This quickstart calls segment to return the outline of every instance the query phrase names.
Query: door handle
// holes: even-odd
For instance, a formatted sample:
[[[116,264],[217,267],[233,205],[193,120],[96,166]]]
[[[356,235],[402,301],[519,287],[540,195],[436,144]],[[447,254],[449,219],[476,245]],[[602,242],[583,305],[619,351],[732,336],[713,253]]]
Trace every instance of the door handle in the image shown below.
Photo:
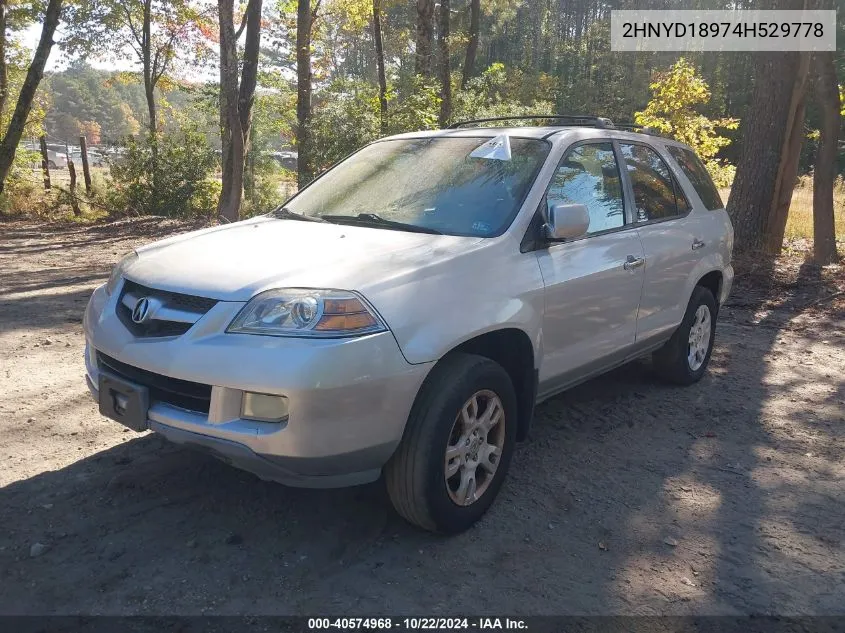
[[[692,250],[697,250],[704,247],[706,245],[704,241],[702,241],[697,238],[693,240],[691,247]]]
[[[623,269],[628,270],[633,270],[642,267],[645,263],[645,258],[638,258],[632,255],[628,255],[625,262],[623,264]]]

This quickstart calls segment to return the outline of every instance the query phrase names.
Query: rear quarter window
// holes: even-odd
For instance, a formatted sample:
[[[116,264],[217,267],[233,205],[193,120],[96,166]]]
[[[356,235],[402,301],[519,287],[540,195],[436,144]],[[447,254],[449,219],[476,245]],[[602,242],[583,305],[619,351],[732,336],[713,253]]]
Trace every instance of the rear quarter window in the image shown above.
[[[685,148],[669,145],[667,149],[691,183],[702,202],[708,210],[723,209],[724,205],[719,193],[704,164],[693,151]]]

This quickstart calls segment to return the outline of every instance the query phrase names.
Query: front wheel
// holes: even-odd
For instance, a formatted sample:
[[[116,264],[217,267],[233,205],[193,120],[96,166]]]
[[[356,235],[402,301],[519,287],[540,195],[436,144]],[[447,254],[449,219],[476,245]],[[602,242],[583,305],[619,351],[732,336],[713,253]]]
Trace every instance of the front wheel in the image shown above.
[[[693,292],[683,320],[681,324],[668,342],[653,355],[654,367],[660,377],[667,381],[683,385],[690,385],[700,380],[707,368],[711,355],[715,337],[717,305],[712,293],[706,288],[697,285]]]
[[[498,364],[484,357],[466,354],[455,354],[440,361],[424,384],[415,402],[400,446],[385,468],[385,479],[389,496],[398,513],[415,525],[435,532],[456,533],[465,530],[478,520],[492,504],[506,475],[516,440],[517,408],[515,391],[507,372]]]

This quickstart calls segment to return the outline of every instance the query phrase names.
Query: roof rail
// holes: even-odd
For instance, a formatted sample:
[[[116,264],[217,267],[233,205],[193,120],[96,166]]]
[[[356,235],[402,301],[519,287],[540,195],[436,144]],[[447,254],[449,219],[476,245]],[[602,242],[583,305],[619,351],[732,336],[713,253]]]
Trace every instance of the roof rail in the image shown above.
[[[632,123],[619,123],[614,126],[620,130],[627,131],[665,138],[667,138],[665,135],[655,128]]]
[[[615,127],[613,123],[610,119],[591,115],[580,116],[576,115],[518,115],[514,116],[503,116],[468,120],[455,122],[448,126],[447,129],[455,129],[476,124],[505,121],[519,121],[540,120],[555,121],[554,125],[565,126],[576,126],[593,127],[605,129],[612,129]]]

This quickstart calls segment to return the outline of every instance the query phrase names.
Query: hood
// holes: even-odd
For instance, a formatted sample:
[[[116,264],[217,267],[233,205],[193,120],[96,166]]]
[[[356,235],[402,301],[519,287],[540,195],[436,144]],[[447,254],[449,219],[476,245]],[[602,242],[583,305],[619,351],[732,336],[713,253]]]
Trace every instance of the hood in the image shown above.
[[[229,301],[245,301],[263,290],[286,287],[329,288],[366,292],[367,288],[393,278],[412,278],[415,271],[465,252],[481,242],[481,238],[425,234],[364,227],[268,218],[260,218],[179,235],[138,249],[139,258],[125,271],[127,277],[146,286]]]

